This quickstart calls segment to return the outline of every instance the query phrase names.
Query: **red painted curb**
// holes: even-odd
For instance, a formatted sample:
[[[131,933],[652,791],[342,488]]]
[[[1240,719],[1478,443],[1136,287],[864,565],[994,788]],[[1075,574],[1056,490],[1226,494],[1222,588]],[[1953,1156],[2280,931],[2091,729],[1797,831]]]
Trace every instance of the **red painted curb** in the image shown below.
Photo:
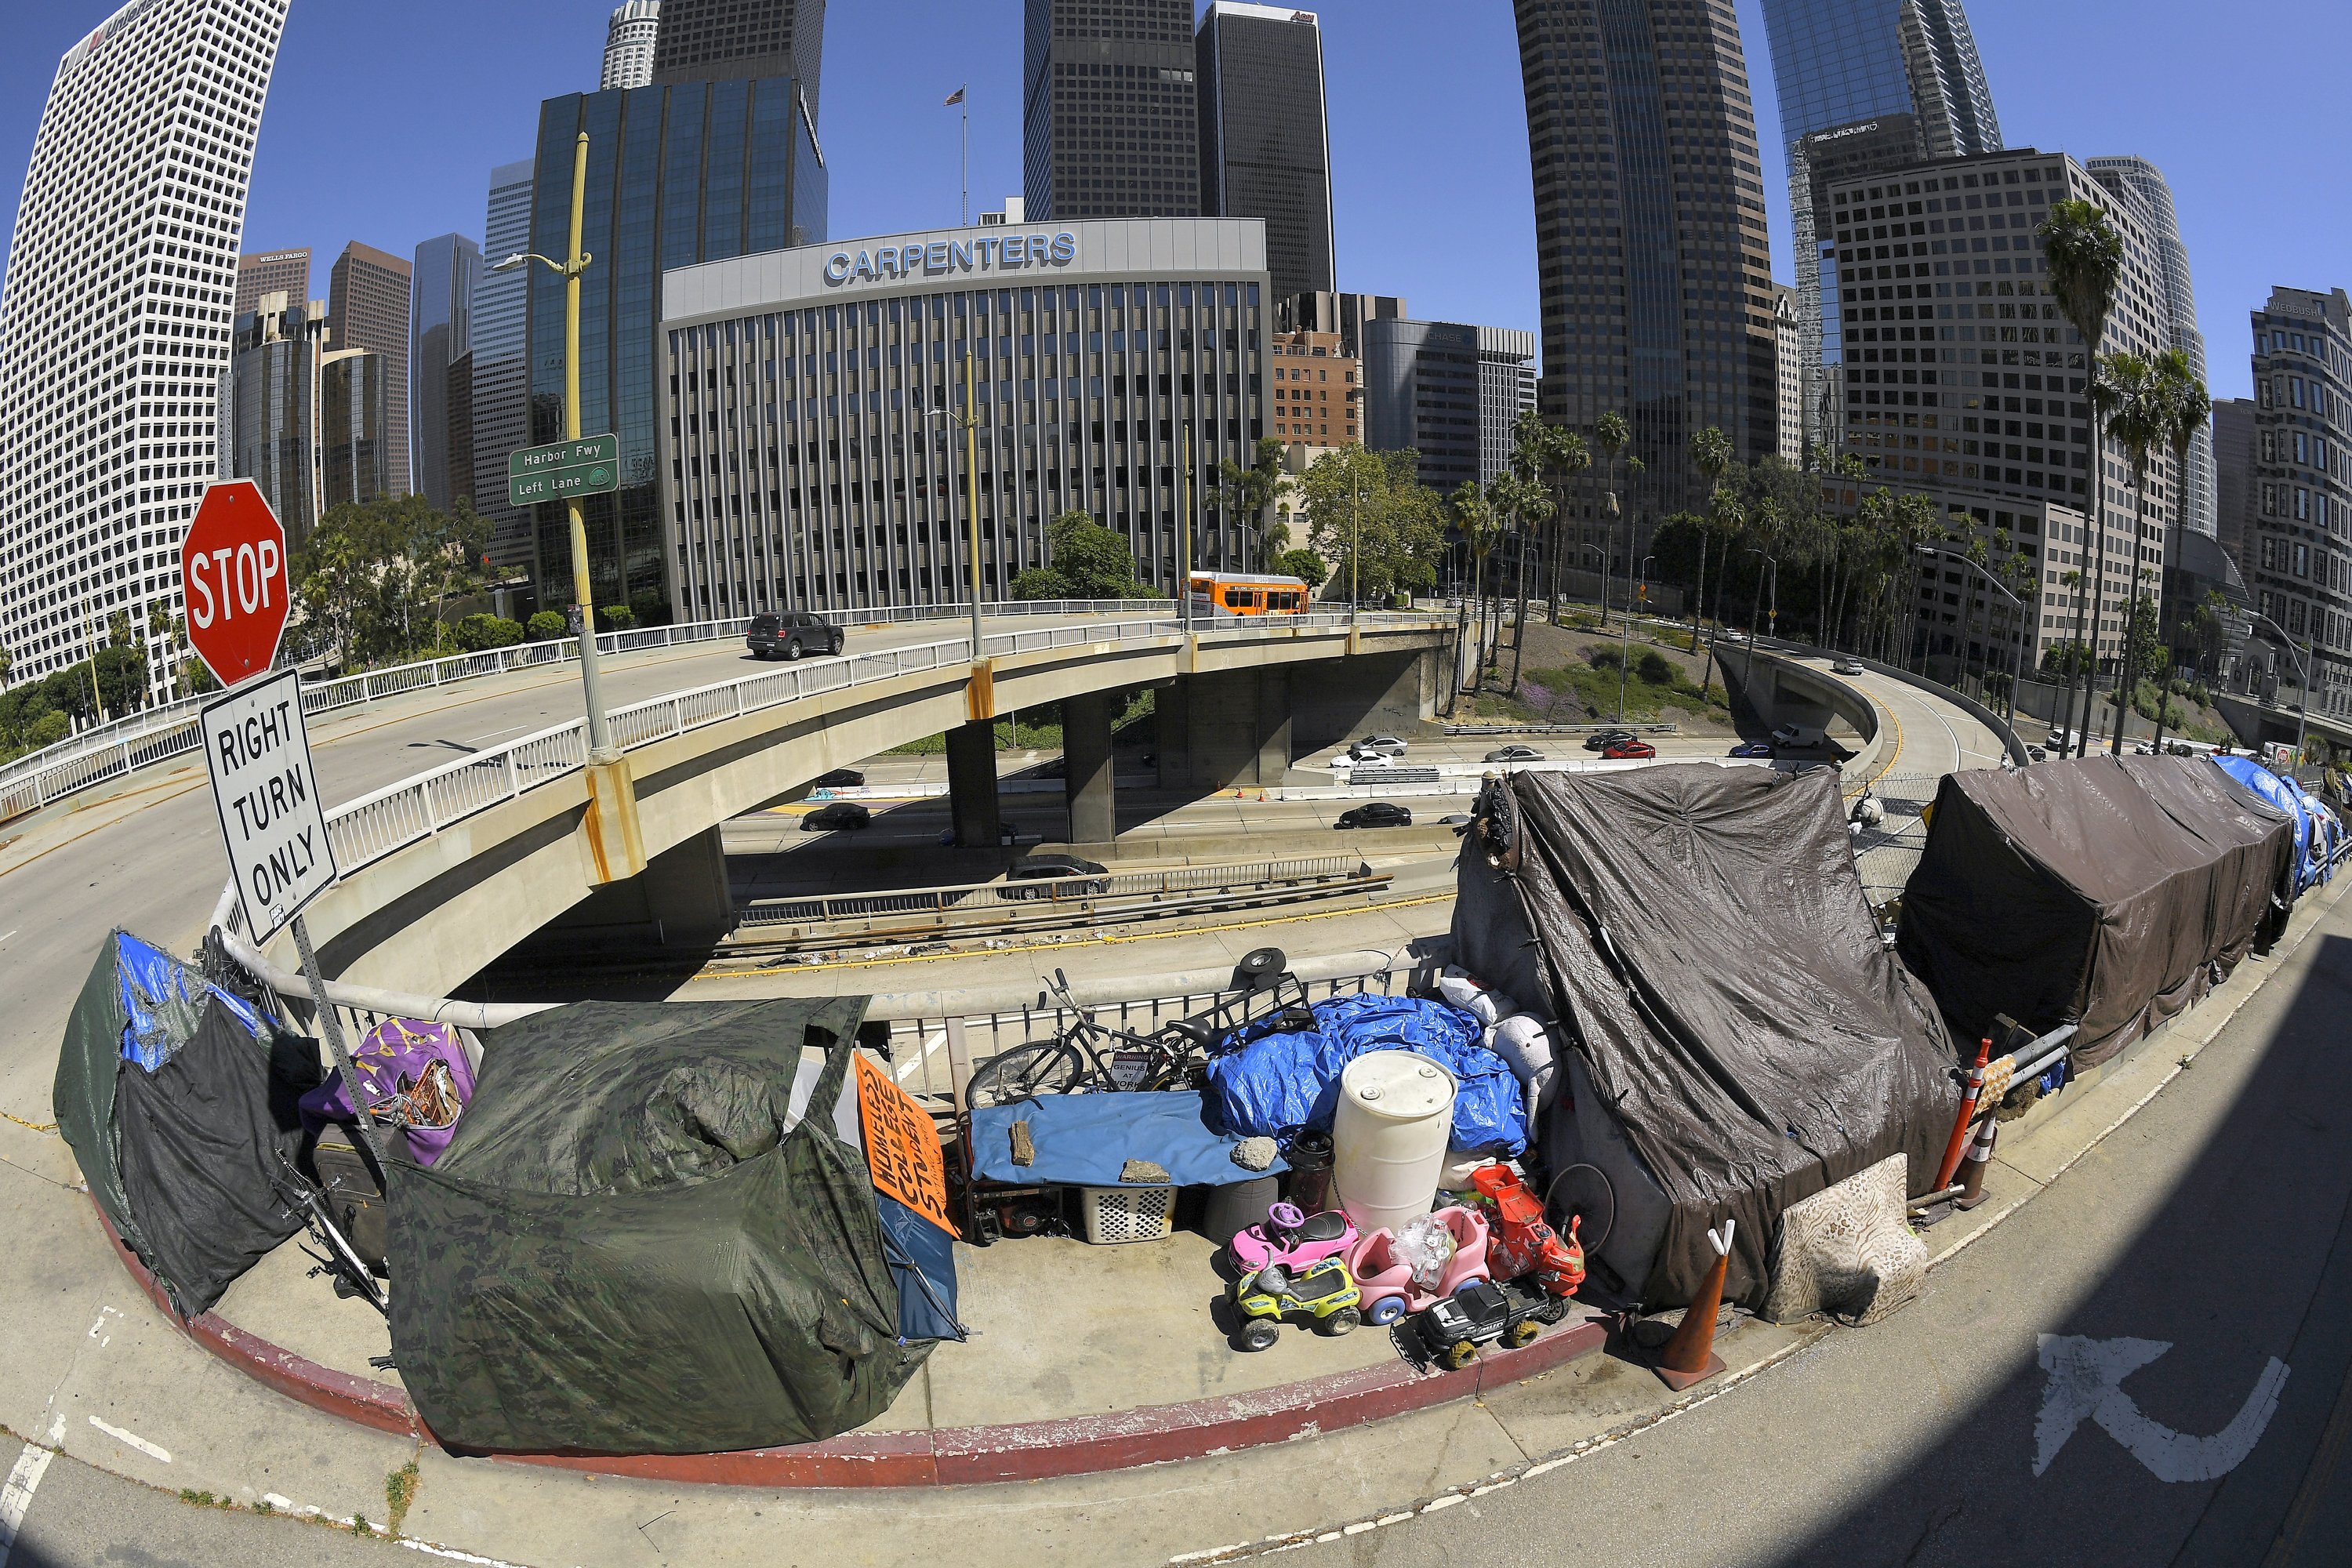
[[[499,1461],[681,1483],[793,1489],[898,1488],[1022,1481],[1090,1474],[1193,1458],[1318,1436],[1495,1390],[1601,1351],[1607,1336],[1600,1323],[1587,1322],[1552,1331],[1522,1351],[1493,1351],[1459,1373],[1421,1373],[1402,1361],[1238,1394],[1034,1423],[845,1435],[815,1444],[700,1455],[500,1454]],[[222,1360],[299,1404],[374,1429],[424,1439],[431,1436],[400,1388],[320,1366],[208,1313],[184,1324],[150,1273],[98,1210],[100,1222],[127,1271],[173,1323]]]

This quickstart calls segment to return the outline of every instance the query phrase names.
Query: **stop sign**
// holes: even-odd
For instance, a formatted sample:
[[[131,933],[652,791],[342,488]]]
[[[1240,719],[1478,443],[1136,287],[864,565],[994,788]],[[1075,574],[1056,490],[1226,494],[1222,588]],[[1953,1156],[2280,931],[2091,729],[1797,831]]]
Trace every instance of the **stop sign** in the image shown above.
[[[225,689],[270,669],[289,613],[289,585],[284,531],[257,486],[248,479],[211,483],[184,539],[181,555],[182,584],[189,643]]]

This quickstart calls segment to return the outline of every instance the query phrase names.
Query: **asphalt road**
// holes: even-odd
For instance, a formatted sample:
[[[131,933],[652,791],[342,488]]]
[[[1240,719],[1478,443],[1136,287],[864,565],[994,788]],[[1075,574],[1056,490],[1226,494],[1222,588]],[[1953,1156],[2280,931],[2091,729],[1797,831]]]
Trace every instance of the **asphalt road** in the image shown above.
[[[2352,1058],[2352,902],[2345,903],[2147,1109],[2056,1178],[2040,1198],[1937,1271],[1925,1297],[1870,1331],[1842,1332],[1678,1417],[1534,1479],[1449,1510],[1299,1552],[1305,1563],[1411,1568],[1439,1561],[1505,1567],[1570,1562],[1643,1565],[2070,1565],[2315,1568],[2352,1562],[2352,1182],[2344,1080]],[[2044,1336],[2104,1342],[2074,1352],[2136,1365],[2079,1425],[2042,1361],[2060,1352]],[[2026,1177],[2000,1166],[1990,1185],[1998,1201],[2021,1189]],[[2084,1383],[2090,1405],[2106,1383]]]

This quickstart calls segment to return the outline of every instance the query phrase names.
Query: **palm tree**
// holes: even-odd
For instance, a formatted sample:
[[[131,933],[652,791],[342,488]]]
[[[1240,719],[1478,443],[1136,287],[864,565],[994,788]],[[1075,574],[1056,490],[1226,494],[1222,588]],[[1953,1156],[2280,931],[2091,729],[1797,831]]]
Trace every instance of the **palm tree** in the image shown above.
[[[1540,448],[1548,489],[1556,478],[1563,482],[1591,468],[1591,450],[1579,434],[1557,426],[1547,426]],[[1559,623],[1563,550],[1562,529],[1570,512],[1559,490],[1554,488],[1548,577],[1549,619],[1554,624]],[[1601,605],[1604,627],[1607,609],[1606,575]]]
[[[2124,447],[2131,468],[2131,553],[2126,574],[2127,597],[2115,699],[2111,754],[2118,756],[2134,693],[2133,643],[2139,597],[2137,574],[2143,529],[2141,519],[2146,472],[2157,444],[2167,437],[2169,392],[2147,362],[2126,352],[2104,356],[2092,384],[2092,406],[2105,421],[2108,434]]]
[[[2172,455],[2176,529],[2186,532],[2189,501],[2189,456],[2196,437],[2206,426],[2211,405],[2209,391],[2184,351],[2173,349],[2161,353],[2154,362],[2158,376],[2169,391],[2160,436]],[[2168,654],[2160,682],[2156,747],[2161,755],[2163,730],[2177,659]]]
[[[1710,425],[1692,437],[1689,447],[1692,464],[1707,481],[1711,498],[1710,513],[1719,515],[1721,480],[1736,461],[1731,442],[1720,429]],[[1697,650],[1700,621],[1705,614],[1705,539],[1703,535],[1698,596],[1694,609],[1693,652]],[[1724,567],[1718,568],[1718,576],[1727,575],[1727,556]]]
[[[2074,198],[2053,205],[2038,233],[2059,310],[2084,342],[2086,370],[2095,371],[2105,329],[2120,281],[2124,259],[2124,242],[2102,206]],[[2105,565],[2105,446],[2096,403],[2092,409],[2090,493],[2097,546],[2091,599],[2100,600]],[[2075,594],[2075,641],[2083,642],[2085,605]],[[2090,679],[2086,674],[2084,702],[2083,749],[2087,749]],[[2074,707],[2071,672],[2064,712],[2070,720]]]
[[[1276,500],[1280,488],[1286,444],[1276,437],[1261,437],[1254,445],[1251,463],[1245,468],[1226,458],[1220,462],[1217,492],[1222,505],[1232,513],[1255,521],[1259,524],[1256,568],[1263,570],[1268,561],[1288,545],[1287,531],[1285,525],[1266,523],[1265,515]],[[1277,541],[1274,532],[1276,527],[1283,528],[1283,536]]]
[[[1601,630],[1606,632],[1609,608],[1609,586],[1612,574],[1616,521],[1622,511],[1615,480],[1617,458],[1630,442],[1630,426],[1622,415],[1613,410],[1601,415],[1595,423],[1593,442],[1607,461],[1604,499],[1601,510],[1604,536]]]
[[[1486,661],[1485,563],[1499,532],[1492,505],[1475,481],[1464,480],[1451,495],[1447,505],[1472,560],[1472,603],[1476,621],[1474,646],[1473,697],[1480,690]]]

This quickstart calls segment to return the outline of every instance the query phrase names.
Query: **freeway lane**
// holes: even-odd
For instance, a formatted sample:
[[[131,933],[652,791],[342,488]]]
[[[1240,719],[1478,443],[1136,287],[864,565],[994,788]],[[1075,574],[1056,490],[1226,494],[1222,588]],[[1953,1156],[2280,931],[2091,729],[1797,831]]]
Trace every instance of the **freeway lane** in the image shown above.
[[[57,1047],[65,1018],[107,931],[120,925],[179,953],[194,949],[227,875],[203,766],[191,762],[135,773],[116,790],[81,795],[11,826],[16,836],[0,847],[0,931],[16,931],[0,949],[0,1111],[46,1123]],[[440,689],[409,693],[313,722],[312,747],[322,795],[331,805],[360,796],[491,744],[571,720],[582,710],[576,666],[489,678]],[[770,668],[750,658],[740,643],[722,642],[606,659],[603,667],[606,702],[614,708]],[[937,621],[851,632],[851,655],[954,637],[961,624]],[[1008,618],[986,629],[1009,631],[1035,626],[1034,619]]]

